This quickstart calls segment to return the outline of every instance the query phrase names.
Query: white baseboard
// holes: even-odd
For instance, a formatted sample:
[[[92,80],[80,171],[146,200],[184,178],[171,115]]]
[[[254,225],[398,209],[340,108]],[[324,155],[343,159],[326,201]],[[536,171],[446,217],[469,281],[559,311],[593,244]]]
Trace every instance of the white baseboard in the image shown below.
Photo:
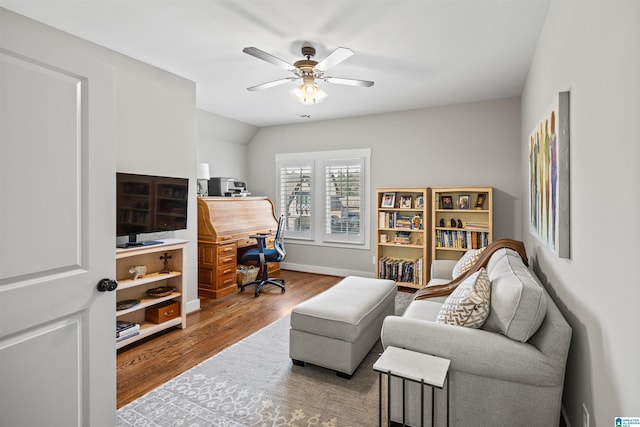
[[[189,313],[196,311],[200,309],[200,300],[198,299],[194,299],[196,300],[188,301],[186,303],[186,312]]]
[[[368,271],[361,271],[320,266],[281,262],[280,267],[286,270],[291,270],[304,272],[345,277],[348,276],[358,276],[371,278],[375,278],[375,273]]]

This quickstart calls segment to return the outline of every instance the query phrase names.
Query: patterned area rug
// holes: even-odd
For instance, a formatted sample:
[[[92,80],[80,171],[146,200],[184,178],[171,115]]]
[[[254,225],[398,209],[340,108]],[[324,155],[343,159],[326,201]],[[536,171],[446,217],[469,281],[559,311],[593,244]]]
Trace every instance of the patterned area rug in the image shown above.
[[[314,426],[333,427],[378,425],[378,375],[371,369],[382,350],[380,342],[376,344],[350,380],[337,377],[334,371],[310,365],[304,367],[294,366],[288,356],[290,316],[277,321],[118,410],[117,414],[117,426]],[[396,314],[401,314],[410,302],[412,294],[399,292],[396,301]]]

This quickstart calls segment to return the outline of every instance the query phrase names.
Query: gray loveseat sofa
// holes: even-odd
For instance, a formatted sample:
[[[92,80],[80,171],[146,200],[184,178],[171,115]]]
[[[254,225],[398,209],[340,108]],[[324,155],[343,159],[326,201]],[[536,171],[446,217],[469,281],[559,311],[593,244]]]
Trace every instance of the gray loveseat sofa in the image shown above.
[[[389,316],[384,321],[381,335],[383,347],[394,346],[450,359],[449,380],[449,416],[451,426],[557,426],[559,422],[566,361],[571,337],[571,329],[559,310],[537,279],[524,263],[516,251],[502,247],[492,255],[486,268],[491,284],[490,312],[483,326],[479,329],[437,323],[436,318],[446,296],[413,301],[402,316]],[[410,425],[420,425],[420,396],[418,383],[407,383],[406,422]],[[450,280],[455,261],[433,261],[430,285],[446,283]],[[391,420],[402,423],[402,409],[400,381],[394,378],[392,388]],[[436,425],[446,425],[446,389],[442,392],[436,392]],[[431,409],[431,394],[425,390],[425,409],[428,419]]]

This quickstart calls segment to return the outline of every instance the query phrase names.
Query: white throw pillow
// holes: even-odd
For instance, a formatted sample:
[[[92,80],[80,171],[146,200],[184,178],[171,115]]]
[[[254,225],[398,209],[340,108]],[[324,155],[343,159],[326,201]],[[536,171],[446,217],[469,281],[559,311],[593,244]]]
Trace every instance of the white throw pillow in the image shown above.
[[[444,302],[436,318],[436,322],[460,326],[464,326],[474,328],[480,328],[483,324],[489,314],[490,306],[490,289],[491,285],[486,269],[482,268],[474,273],[462,282]]]
[[[452,271],[452,279],[455,279],[470,270],[475,263],[479,258],[485,248],[478,249],[471,249],[466,252],[458,261],[455,265]]]
[[[501,333],[514,340],[525,342],[534,335],[544,320],[547,310],[547,302],[544,289],[538,280],[524,264],[518,253],[509,249],[501,249],[497,252],[504,252],[495,263],[490,262],[488,271],[491,283],[491,292],[490,313],[483,326],[485,330]],[[491,257],[492,262],[496,254]]]

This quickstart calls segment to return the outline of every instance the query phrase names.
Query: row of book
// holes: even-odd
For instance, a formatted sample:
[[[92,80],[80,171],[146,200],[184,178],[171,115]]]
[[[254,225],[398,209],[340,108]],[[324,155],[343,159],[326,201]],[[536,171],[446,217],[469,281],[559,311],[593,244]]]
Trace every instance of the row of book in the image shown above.
[[[451,248],[476,249],[484,247],[488,245],[489,233],[487,232],[456,230],[436,230],[435,242],[436,247]]]
[[[140,332],[140,325],[137,323],[121,320],[116,320],[116,342],[118,342],[130,338],[139,334]]]
[[[379,264],[379,278],[393,280],[397,282],[402,282],[416,284],[420,285],[423,284],[423,259],[421,256],[419,259],[415,260],[400,259],[387,257],[382,257],[378,260]]]
[[[411,229],[423,229],[423,219],[421,214],[410,215],[400,212],[379,212],[379,228]]]

